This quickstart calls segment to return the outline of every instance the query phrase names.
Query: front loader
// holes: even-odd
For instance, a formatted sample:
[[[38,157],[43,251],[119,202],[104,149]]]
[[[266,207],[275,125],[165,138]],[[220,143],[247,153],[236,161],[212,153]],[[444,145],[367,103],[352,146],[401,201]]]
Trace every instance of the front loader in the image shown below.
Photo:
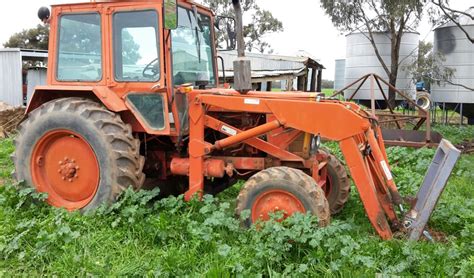
[[[48,194],[47,203],[68,209],[86,211],[114,201],[127,186],[136,189],[159,186],[163,194],[184,194],[186,201],[206,193],[215,194],[231,186],[238,180],[247,180],[237,199],[237,212],[246,227],[260,220],[268,220],[273,212],[282,212],[284,218],[296,213],[312,213],[318,217],[320,226],[329,225],[330,215],[340,212],[349,197],[349,178],[341,161],[320,146],[321,139],[338,142],[351,177],[358,191],[368,217],[376,232],[384,239],[390,239],[395,231],[406,231],[410,239],[417,240],[425,232],[425,226],[459,155],[458,151],[446,140],[441,143],[414,205],[406,211],[392,175],[377,118],[353,103],[327,99],[318,94],[299,92],[251,92],[249,61],[245,59],[239,0],[232,1],[237,12],[236,27],[240,56],[234,64],[234,89],[225,89],[219,84],[214,27],[220,25],[210,10],[189,0],[157,0],[153,1],[97,1],[89,3],[57,5],[50,10],[42,8],[39,14],[41,21],[51,24],[47,84],[36,88],[15,142],[16,150],[13,156],[16,178]],[[249,217],[240,214],[246,210],[250,211]]]

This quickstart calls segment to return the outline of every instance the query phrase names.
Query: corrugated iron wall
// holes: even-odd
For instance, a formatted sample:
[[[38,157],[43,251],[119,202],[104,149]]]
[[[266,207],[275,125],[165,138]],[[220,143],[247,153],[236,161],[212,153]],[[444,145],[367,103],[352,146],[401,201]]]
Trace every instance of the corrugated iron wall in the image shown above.
[[[28,84],[27,87],[27,103],[28,105],[30,101],[33,93],[36,86],[43,85],[47,84],[47,69],[45,68],[32,68],[28,70],[27,79]]]
[[[23,105],[22,84],[22,60],[21,56],[20,51],[15,49],[9,50],[5,49],[5,50],[0,51],[0,101],[8,104],[14,106],[19,106]]]

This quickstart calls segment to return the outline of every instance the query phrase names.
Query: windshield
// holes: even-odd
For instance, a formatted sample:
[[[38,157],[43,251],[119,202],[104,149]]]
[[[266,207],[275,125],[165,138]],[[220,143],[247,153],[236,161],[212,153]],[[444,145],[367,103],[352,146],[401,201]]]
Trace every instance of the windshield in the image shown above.
[[[180,7],[178,9],[178,28],[172,31],[173,68],[174,85],[179,85],[189,83],[196,85],[215,85],[215,81],[214,64],[212,56],[211,25],[210,17],[198,13],[196,18],[193,11]]]

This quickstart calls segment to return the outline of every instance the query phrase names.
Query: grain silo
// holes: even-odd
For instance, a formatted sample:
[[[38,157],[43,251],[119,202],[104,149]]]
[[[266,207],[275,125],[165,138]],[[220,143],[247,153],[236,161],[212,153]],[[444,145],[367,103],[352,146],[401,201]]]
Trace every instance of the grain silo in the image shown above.
[[[379,60],[369,39],[367,33],[352,33],[346,36],[346,51],[345,74],[345,84],[349,84],[369,73],[374,73],[388,81],[388,77]],[[415,84],[409,72],[403,68],[404,66],[412,63],[416,60],[418,55],[419,33],[407,32],[403,34],[400,47],[400,53],[398,75],[396,86],[399,90],[406,93],[414,99],[416,90]],[[385,32],[373,32],[374,41],[382,58],[389,69],[391,65],[391,38],[389,33]],[[370,100],[370,82],[366,81],[359,91],[354,97],[354,99],[367,106]],[[376,86],[375,93],[375,98],[381,109],[384,108],[383,96]],[[354,86],[350,89],[345,91],[345,97],[347,98],[351,96],[357,86]],[[388,95],[388,88],[384,84],[382,87]]]
[[[455,85],[446,83],[436,84],[432,84],[432,100],[447,108],[455,110],[465,116],[469,118],[469,124],[474,124],[474,91],[467,88],[474,88],[474,45],[467,38],[465,33],[453,22],[448,23],[436,28],[434,34],[434,51],[444,54],[445,60],[442,62],[443,66],[451,68],[455,70],[451,83],[460,85]],[[458,20],[463,29],[469,34],[474,37],[474,20],[467,16],[461,16]],[[471,7],[467,12],[474,16],[474,7]]]
[[[335,62],[335,71],[334,86],[334,90],[338,90],[342,89],[346,85],[345,80],[345,59],[336,59]]]

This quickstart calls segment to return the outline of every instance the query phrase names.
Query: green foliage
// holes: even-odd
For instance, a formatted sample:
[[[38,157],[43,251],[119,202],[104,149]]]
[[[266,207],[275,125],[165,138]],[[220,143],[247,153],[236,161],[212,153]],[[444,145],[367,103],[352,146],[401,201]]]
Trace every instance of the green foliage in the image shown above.
[[[15,48],[30,49],[34,49],[47,50],[48,48],[49,31],[49,27],[38,24],[36,28],[26,29],[20,32],[14,34],[10,37],[8,41],[2,45],[6,48]]]
[[[455,72],[455,69],[443,66],[443,64],[446,60],[444,56],[441,52],[433,52],[433,44],[429,42],[420,41],[418,49],[418,59],[404,67],[412,76],[414,81],[425,81],[426,85],[435,84],[440,85],[442,81],[451,81],[452,78]]]
[[[280,223],[276,222],[261,223],[259,228],[243,229],[234,215],[234,201],[242,184],[231,188],[216,197],[206,196],[202,202],[195,201],[185,202],[182,196],[157,200],[158,191],[125,191],[116,203],[84,215],[50,207],[43,202],[46,196],[31,189],[22,189],[9,185],[0,188],[0,275],[59,276],[149,276],[171,277],[180,276],[297,276],[373,276],[377,275],[416,276],[451,276],[472,277],[474,273],[474,258],[472,254],[474,239],[474,199],[472,166],[474,162],[474,155],[463,155],[453,174],[430,223],[431,227],[447,234],[447,243],[412,242],[396,239],[384,242],[378,238],[369,223],[355,189],[351,191],[352,196],[342,213],[334,217],[330,226],[317,229],[317,219],[309,215],[296,215]],[[434,152],[430,149],[389,148],[388,153],[395,178],[404,196],[416,191]],[[11,149],[11,139],[0,142],[0,163],[6,162]],[[337,144],[324,144],[340,156]],[[455,133],[459,128],[449,127],[451,133]],[[474,137],[473,132],[466,139]]]
[[[454,144],[459,144],[465,141],[467,141],[474,140],[474,126],[470,125],[470,126],[463,125],[465,126],[458,126],[452,127],[454,126],[438,124],[433,127],[434,130],[440,132],[443,136],[445,138],[449,140]]]
[[[245,0],[241,2],[243,12],[252,14],[251,19],[253,20],[243,26],[246,48],[250,52],[255,50],[261,53],[267,52],[271,52],[271,47],[269,43],[264,40],[263,35],[270,33],[283,31],[283,24],[268,11],[263,9],[258,6],[255,0]],[[218,16],[234,17],[234,13],[232,1],[224,0],[202,0],[203,4],[207,6]],[[230,49],[232,45],[228,36],[227,28],[221,28],[217,33],[217,42],[221,48]]]
[[[343,32],[365,31],[366,32],[401,32],[410,30],[409,28],[414,31],[419,23],[425,5],[427,1],[410,0],[396,1],[398,0],[378,1],[364,1],[322,0],[320,5],[330,17],[336,28]]]
[[[9,138],[7,139],[1,139],[0,142],[0,187],[2,184],[2,179],[9,179],[10,177],[11,172],[13,168],[13,163],[10,158],[10,154],[14,152],[13,140]]]

